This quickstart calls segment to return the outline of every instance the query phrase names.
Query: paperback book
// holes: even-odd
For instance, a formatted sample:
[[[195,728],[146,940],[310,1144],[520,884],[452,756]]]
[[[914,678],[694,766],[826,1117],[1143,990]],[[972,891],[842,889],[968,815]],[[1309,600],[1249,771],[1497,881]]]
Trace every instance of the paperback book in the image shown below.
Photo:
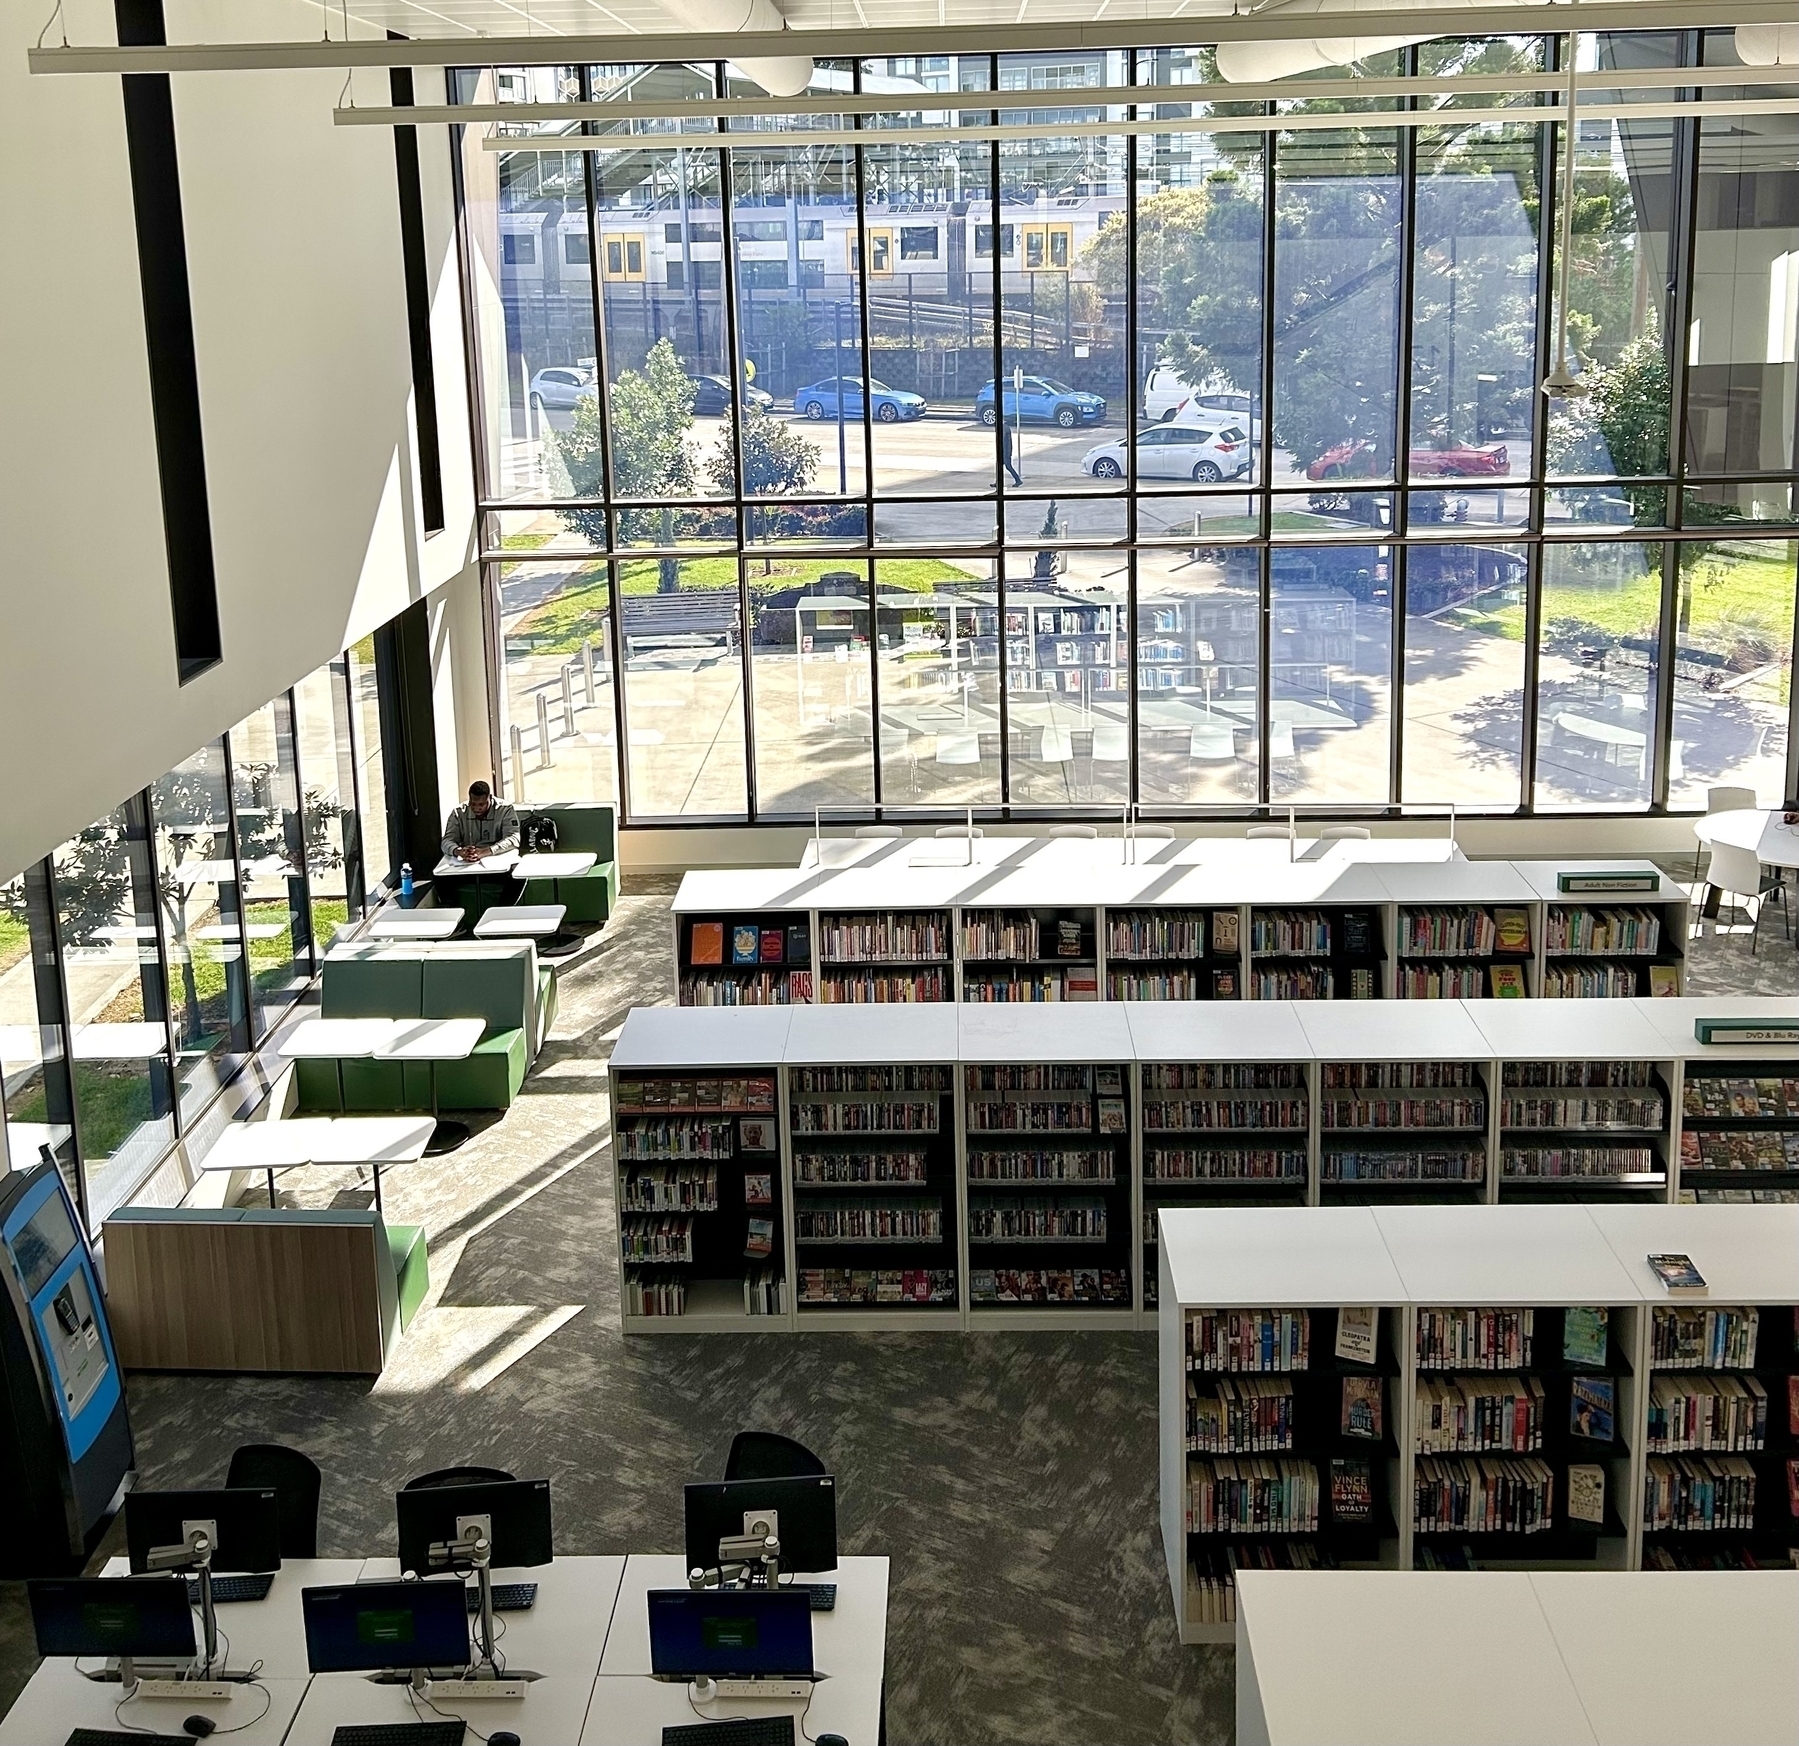
[[[1499,908],[1495,912],[1496,950],[1506,953],[1528,953],[1531,949],[1530,929],[1528,911],[1521,908]]]
[[[1603,1467],[1597,1464],[1571,1464],[1568,1470],[1568,1515],[1571,1521],[1602,1525],[1604,1520],[1605,1479]]]
[[[1331,1514],[1337,1523],[1366,1524],[1372,1521],[1372,1483],[1370,1463],[1364,1458],[1332,1458],[1330,1465],[1330,1484]]]
[[[1686,1254],[1649,1254],[1646,1260],[1671,1296],[1700,1296],[1708,1293],[1706,1280]]]
[[[1220,957],[1239,953],[1239,912],[1233,909],[1212,911],[1212,953]]]
[[[1570,1434],[1599,1443],[1611,1443],[1615,1438],[1616,1416],[1616,1383],[1611,1376],[1576,1376],[1571,1380]]]
[[[690,951],[690,962],[695,965],[719,965],[723,962],[724,939],[724,925],[719,922],[695,922],[692,928]]]
[[[747,1221],[747,1233],[744,1254],[750,1258],[768,1257],[772,1251],[773,1225],[771,1220],[762,1218],[752,1218]]]
[[[1575,1306],[1568,1309],[1565,1314],[1563,1340],[1563,1359],[1567,1364],[1595,1368],[1605,1365],[1608,1341],[1609,1311],[1604,1307]]]
[[[1371,1364],[1375,1363],[1378,1310],[1367,1306],[1351,1306],[1339,1310],[1334,1351],[1336,1356],[1356,1363]]]
[[[1488,968],[1492,997],[1496,999],[1524,999],[1527,993],[1523,968],[1519,965],[1494,964]]]
[[[732,931],[732,964],[757,964],[760,960],[760,948],[761,930],[755,925],[735,926]]]
[[[1379,1377],[1349,1376],[1343,1379],[1340,1429],[1344,1436],[1377,1440],[1383,1435],[1383,1399],[1382,1382]]]

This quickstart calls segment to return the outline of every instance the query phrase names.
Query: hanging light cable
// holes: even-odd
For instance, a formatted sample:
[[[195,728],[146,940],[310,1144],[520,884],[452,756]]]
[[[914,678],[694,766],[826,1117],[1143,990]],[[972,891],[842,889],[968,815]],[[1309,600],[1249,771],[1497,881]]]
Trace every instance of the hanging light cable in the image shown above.
[[[1558,293],[1555,360],[1540,389],[1551,401],[1584,397],[1588,391],[1571,368],[1568,356],[1569,302],[1575,191],[1575,164],[1577,141],[1577,31],[1568,31],[1564,154],[1562,168],[1559,234]]]

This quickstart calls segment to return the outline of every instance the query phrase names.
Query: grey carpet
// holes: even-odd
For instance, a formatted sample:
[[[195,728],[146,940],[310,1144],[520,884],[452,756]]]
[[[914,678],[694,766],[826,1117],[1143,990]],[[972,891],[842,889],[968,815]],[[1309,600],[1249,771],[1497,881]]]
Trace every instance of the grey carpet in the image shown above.
[[[304,1447],[325,1469],[320,1548],[328,1556],[393,1550],[393,1490],[425,1468],[471,1461],[553,1479],[559,1548],[572,1553],[679,1549],[681,1483],[720,1474],[731,1433],[748,1424],[789,1432],[818,1450],[840,1476],[843,1547],[893,1558],[887,1665],[889,1735],[895,1744],[1227,1741],[1233,1733],[1233,1659],[1228,1649],[1183,1649],[1177,1641],[1157,1525],[1155,1337],[1148,1334],[834,1335],[622,1338],[617,1328],[618,1288],[603,1061],[630,1006],[670,999],[673,971],[667,891],[636,885],[594,947],[563,973],[559,1022],[515,1109],[452,1157],[384,1178],[389,1217],[431,1231],[432,1296],[380,1383],[140,1375],[129,1386],[144,1484],[217,1484],[237,1442],[268,1439]],[[1737,916],[1738,931],[1706,934],[1690,945],[1689,992],[1799,991],[1799,961],[1771,916],[1754,959]],[[33,1665],[17,1589],[0,1588],[0,1701],[8,1702]],[[336,1181],[308,1180],[306,1200],[368,1201],[348,1172]]]

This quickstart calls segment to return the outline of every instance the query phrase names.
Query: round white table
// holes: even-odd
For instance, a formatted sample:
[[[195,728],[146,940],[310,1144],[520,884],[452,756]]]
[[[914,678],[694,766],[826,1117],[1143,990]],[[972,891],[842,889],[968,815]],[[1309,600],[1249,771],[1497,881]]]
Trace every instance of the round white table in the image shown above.
[[[1753,852],[1764,865],[1799,869],[1799,823],[1786,824],[1784,809],[1765,810],[1744,808],[1713,813],[1696,820],[1693,827],[1696,838],[1703,844],[1719,843]]]

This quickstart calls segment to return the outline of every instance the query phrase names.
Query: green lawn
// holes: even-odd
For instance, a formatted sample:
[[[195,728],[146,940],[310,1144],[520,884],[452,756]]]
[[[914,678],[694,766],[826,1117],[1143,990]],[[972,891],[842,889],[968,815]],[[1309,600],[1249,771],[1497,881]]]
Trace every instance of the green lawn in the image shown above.
[[[4,971],[23,958],[29,951],[29,932],[26,922],[0,910],[0,971]]]
[[[77,1063],[75,1071],[75,1087],[85,1155],[91,1162],[110,1157],[151,1114],[150,1080],[143,1071],[124,1066],[110,1067]],[[15,1121],[43,1124],[48,1121],[47,1101],[41,1088],[21,1101],[11,1113]]]

